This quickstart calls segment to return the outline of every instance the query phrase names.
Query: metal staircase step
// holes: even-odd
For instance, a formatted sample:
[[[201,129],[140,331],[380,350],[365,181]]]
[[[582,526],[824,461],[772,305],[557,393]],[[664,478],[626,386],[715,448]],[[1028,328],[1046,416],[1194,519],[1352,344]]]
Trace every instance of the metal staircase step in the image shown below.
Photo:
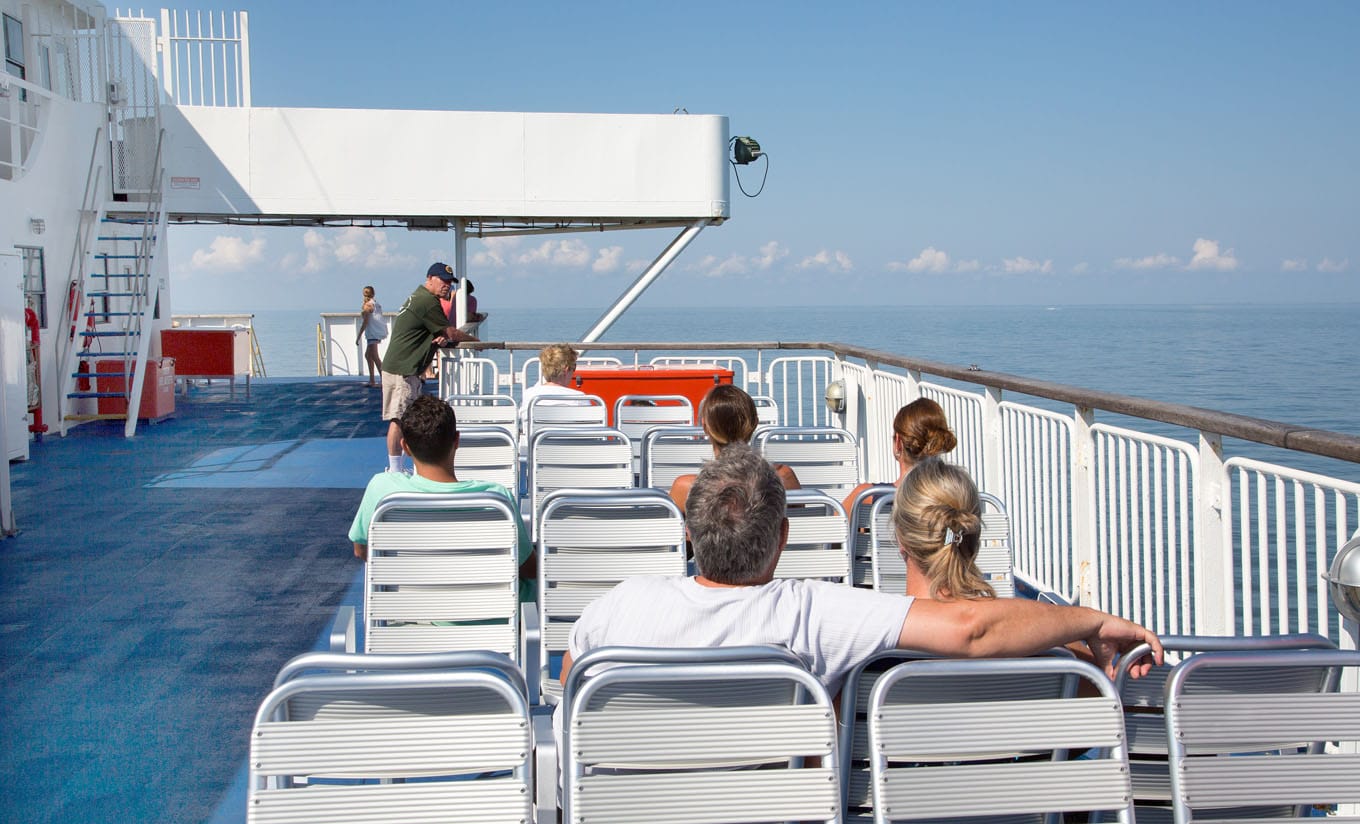
[[[112,259],[139,259],[143,256],[136,254],[121,254],[99,253],[95,253],[94,256],[97,259],[111,260]],[[113,275],[105,275],[109,277]]]
[[[135,373],[127,372],[112,372],[100,371],[98,372],[80,372],[72,373],[72,377],[84,380],[89,380],[94,378],[130,377]]]
[[[68,393],[67,397],[72,399],[87,398],[127,398],[126,393],[120,392],[77,391],[77,392]],[[106,376],[108,373],[100,373],[100,377]]]
[[[144,239],[141,235],[129,236],[123,236],[114,235],[110,236],[97,236],[96,241],[139,241]],[[154,242],[156,239],[156,235],[148,235],[146,239]]]
[[[91,298],[100,297],[134,297],[143,294],[139,292],[123,292],[101,291],[96,291],[92,292],[87,292],[86,296]]]
[[[114,359],[112,358],[124,359],[135,358],[138,353],[132,352],[116,352],[112,351],[108,352],[81,351],[76,353],[78,358],[97,359]],[[87,376],[98,373],[86,373]]]
[[[104,414],[69,414],[64,416],[64,420],[75,422],[84,422],[102,420],[116,420],[123,421],[128,419],[126,413],[106,413]]]
[[[141,313],[123,312],[87,312],[87,317],[103,317],[126,316],[131,316],[135,314],[139,314]]]
[[[83,331],[79,333],[83,337],[135,337],[141,334],[136,331]]]
[[[150,274],[144,273],[102,273],[96,272],[89,275],[91,277],[114,278],[148,278]]]

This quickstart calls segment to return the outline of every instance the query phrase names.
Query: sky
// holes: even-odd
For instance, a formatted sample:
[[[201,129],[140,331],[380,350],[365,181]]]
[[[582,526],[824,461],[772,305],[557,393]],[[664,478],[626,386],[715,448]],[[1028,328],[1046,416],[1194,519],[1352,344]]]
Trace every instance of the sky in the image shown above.
[[[1084,2],[594,3],[314,2],[240,2],[249,17],[254,106],[645,113],[714,113],[729,116],[732,134],[754,136],[769,153],[768,181],[759,197],[747,199],[733,185],[730,221],[704,231],[638,305],[704,306],[714,302],[755,301],[776,305],[889,305],[1360,302],[1360,2],[1088,3]],[[277,309],[348,310],[362,284],[374,284],[394,309],[433,260],[452,258],[452,234],[357,228],[174,227],[169,234],[175,312]],[[469,268],[484,307],[606,306],[672,238],[674,229],[469,242]],[[748,191],[760,185],[760,162],[740,172]],[[176,8],[223,9],[193,2]]]

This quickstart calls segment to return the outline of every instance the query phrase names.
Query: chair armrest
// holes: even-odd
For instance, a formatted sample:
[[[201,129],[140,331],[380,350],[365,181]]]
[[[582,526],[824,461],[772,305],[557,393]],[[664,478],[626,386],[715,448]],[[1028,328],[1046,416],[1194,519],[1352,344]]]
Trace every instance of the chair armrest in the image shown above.
[[[328,648],[330,652],[337,652],[354,653],[356,644],[356,613],[354,605],[343,605],[338,610],[328,634]]]
[[[532,717],[534,747],[535,813],[535,824],[558,824],[559,761],[553,727],[553,712],[535,712]]]
[[[520,666],[525,675],[528,691],[529,704],[535,705],[540,702],[540,684],[539,661],[542,628],[539,621],[537,603],[524,603],[520,605],[521,615]]]

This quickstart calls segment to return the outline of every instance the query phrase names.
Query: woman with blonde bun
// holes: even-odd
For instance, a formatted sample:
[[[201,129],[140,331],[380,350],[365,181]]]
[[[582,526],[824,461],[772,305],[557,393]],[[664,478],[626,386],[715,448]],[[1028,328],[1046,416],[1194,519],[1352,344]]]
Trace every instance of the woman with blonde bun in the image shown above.
[[[751,397],[739,387],[731,384],[719,384],[711,389],[705,396],[700,405],[700,422],[712,445],[716,457],[725,446],[734,443],[749,443],[758,422],[757,410]],[[684,513],[690,487],[697,476],[692,473],[675,478],[669,494]],[[774,468],[786,490],[800,489],[801,485],[794,471],[785,464],[775,464]]]
[[[899,476],[893,483],[897,487],[917,463],[929,457],[950,452],[956,447],[957,441],[939,404],[928,398],[920,398],[900,408],[893,421],[893,454],[899,466]],[[845,508],[850,511],[857,496],[873,484],[857,485],[844,499]],[[861,503],[872,503],[871,499]]]
[[[976,486],[966,471],[933,456],[919,462],[899,483],[892,511],[892,518],[899,549],[907,568],[907,595],[935,600],[994,598],[996,593],[983,577],[976,563],[981,535],[981,502]]]
[[[373,387],[378,386],[377,374],[381,372],[382,357],[379,353],[379,343],[388,336],[388,327],[381,304],[376,300],[374,286],[365,286],[362,291],[363,299],[361,307],[361,323],[356,343],[366,339],[364,358],[369,370],[368,386]]]

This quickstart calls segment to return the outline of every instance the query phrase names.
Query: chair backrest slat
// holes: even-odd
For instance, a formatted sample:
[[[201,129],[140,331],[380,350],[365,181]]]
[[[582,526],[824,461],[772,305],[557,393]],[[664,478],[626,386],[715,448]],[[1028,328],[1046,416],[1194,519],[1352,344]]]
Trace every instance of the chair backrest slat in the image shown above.
[[[798,477],[801,486],[806,489],[819,489],[841,500],[859,483],[858,456],[858,445],[853,435],[845,430],[832,427],[767,427],[758,430],[755,436],[755,446],[769,462],[787,464]]]

